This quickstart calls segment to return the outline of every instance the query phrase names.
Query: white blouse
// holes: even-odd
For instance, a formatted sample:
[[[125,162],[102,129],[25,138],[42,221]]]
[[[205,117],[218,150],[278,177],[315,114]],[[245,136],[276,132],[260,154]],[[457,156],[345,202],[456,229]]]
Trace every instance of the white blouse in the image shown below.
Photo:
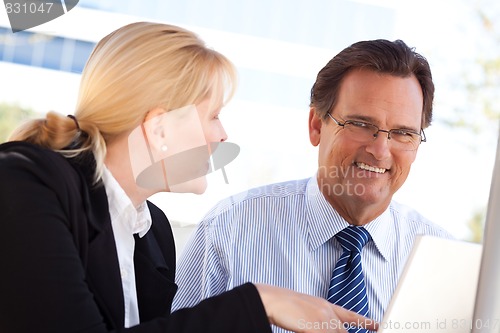
[[[133,235],[137,234],[142,238],[149,230],[152,223],[150,212],[145,201],[136,208],[109,170],[106,167],[102,177],[108,200],[110,215],[116,246],[119,263],[124,296],[125,313],[124,324],[126,328],[136,325],[140,323],[137,297],[135,280],[134,257],[135,242]]]

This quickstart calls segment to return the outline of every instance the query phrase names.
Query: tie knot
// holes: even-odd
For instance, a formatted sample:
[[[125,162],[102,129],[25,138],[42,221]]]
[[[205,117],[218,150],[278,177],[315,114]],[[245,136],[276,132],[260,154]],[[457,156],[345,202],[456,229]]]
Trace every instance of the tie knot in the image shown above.
[[[370,234],[365,228],[356,226],[349,226],[342,230],[335,235],[335,237],[340,243],[344,251],[358,252],[360,253],[362,249],[371,238]]]

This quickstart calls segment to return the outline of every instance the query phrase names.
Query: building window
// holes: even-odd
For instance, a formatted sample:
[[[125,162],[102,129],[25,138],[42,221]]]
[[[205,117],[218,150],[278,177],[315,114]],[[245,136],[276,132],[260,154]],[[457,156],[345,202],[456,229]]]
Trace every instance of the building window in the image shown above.
[[[91,42],[25,31],[21,31],[14,34],[8,29],[0,27],[0,60],[19,64],[77,73],[81,73],[88,57],[89,57],[95,44]]]

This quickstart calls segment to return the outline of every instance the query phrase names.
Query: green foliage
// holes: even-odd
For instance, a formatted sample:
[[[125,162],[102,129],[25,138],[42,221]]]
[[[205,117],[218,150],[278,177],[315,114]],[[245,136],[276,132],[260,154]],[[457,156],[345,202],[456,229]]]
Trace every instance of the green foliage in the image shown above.
[[[26,120],[32,118],[36,114],[33,110],[20,107],[21,106],[10,104],[4,103],[0,103],[0,143],[5,142],[9,136],[12,131],[21,123]]]
[[[483,36],[490,41],[488,51],[479,54],[476,59],[475,64],[475,71],[469,75],[464,74],[463,88],[467,95],[467,101],[463,108],[455,110],[457,118],[453,119],[450,123],[450,125],[469,129],[472,133],[477,134],[488,132],[496,137],[498,121],[500,118],[500,97],[499,93],[500,81],[500,26],[498,18],[500,14],[500,7],[496,1],[492,0],[480,0],[475,3],[475,10],[480,23]],[[474,212],[468,222],[469,236],[467,240],[478,243],[482,242],[486,217],[486,207],[482,207]],[[481,112],[475,113],[470,111],[475,109]]]
[[[495,0],[483,0],[471,5],[471,9],[475,11],[481,34],[480,42],[472,46],[478,50],[473,62],[466,64],[463,68],[457,69],[461,79],[454,83],[455,88],[464,92],[466,97],[465,101],[454,108],[454,116],[443,122],[455,128],[467,129],[474,134],[489,132],[496,134],[498,122],[500,118],[500,98],[498,92],[500,85],[500,25],[496,16],[500,15],[500,6],[494,6]],[[470,23],[464,22],[464,26]]]
[[[473,215],[471,218],[468,223],[468,227],[470,232],[470,236],[467,240],[472,242],[481,243],[483,238],[484,229],[485,221],[485,213],[486,209],[478,209]]]

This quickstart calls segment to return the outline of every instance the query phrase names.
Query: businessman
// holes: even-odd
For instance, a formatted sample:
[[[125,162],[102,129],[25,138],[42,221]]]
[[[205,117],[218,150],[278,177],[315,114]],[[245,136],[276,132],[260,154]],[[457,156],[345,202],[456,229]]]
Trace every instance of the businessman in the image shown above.
[[[402,41],[372,40],[356,43],[346,48],[329,61],[319,73],[311,90],[308,126],[311,145],[318,146],[318,168],[311,178],[263,186],[223,200],[207,213],[181,255],[176,276],[179,288],[172,307],[177,308],[195,305],[203,299],[220,293],[248,281],[272,284],[321,297],[378,321],[382,319],[416,236],[422,234],[450,238],[450,234],[412,209],[393,201],[393,195],[405,182],[420,145],[426,141],[424,130],[431,124],[434,93],[431,71],[427,60]],[[285,332],[276,327],[274,332]]]

